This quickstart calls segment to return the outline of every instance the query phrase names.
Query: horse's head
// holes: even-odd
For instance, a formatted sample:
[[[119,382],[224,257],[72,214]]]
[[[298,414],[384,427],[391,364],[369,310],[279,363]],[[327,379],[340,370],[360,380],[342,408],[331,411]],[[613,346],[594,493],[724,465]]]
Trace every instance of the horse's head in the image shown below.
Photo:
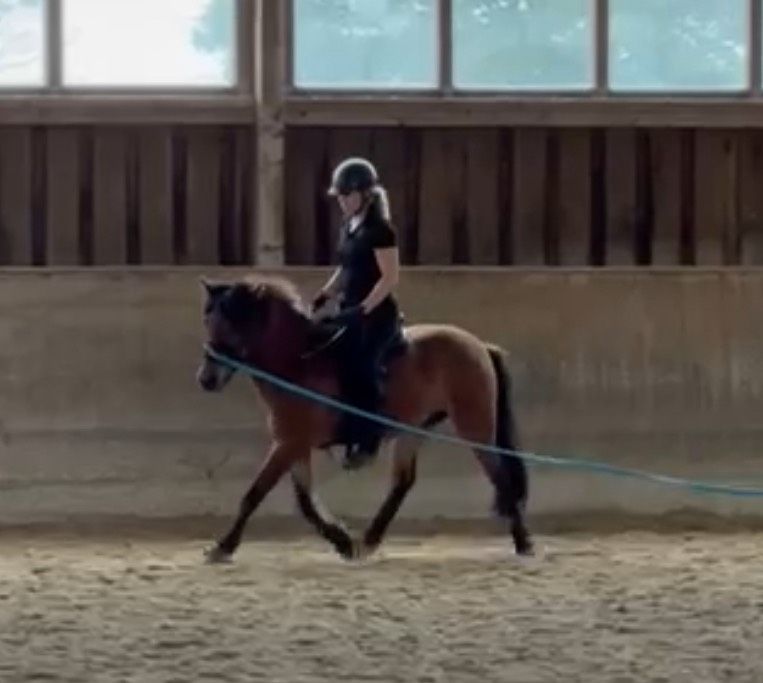
[[[305,319],[300,298],[293,287],[286,282],[251,278],[246,280],[230,283],[212,283],[202,278],[205,296],[204,307],[204,322],[207,335],[206,344],[217,353],[244,362],[269,365],[272,360],[290,348],[290,337],[294,338],[294,328],[289,326],[290,321]],[[205,354],[197,373],[197,382],[206,391],[221,391],[235,373],[232,368],[216,361]]]

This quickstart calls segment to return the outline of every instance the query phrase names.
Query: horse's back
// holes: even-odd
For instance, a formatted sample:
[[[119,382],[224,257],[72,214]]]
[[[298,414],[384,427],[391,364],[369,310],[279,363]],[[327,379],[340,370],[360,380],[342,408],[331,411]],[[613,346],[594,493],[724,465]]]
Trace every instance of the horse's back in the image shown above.
[[[416,411],[451,410],[455,401],[469,399],[481,403],[481,396],[489,404],[492,400],[494,389],[494,372],[488,351],[489,345],[471,332],[457,326],[448,324],[417,324],[404,328],[405,352],[390,359],[389,388],[393,403],[401,403],[412,408],[416,403]]]
[[[445,324],[427,323],[414,325],[404,328],[403,332],[409,352],[414,355],[449,357],[454,361],[461,359],[477,359],[484,360],[489,344],[475,335],[475,334],[455,325]]]

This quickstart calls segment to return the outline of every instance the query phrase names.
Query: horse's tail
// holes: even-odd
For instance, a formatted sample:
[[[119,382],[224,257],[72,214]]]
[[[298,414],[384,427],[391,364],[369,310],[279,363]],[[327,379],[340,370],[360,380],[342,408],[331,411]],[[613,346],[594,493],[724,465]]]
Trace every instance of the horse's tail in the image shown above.
[[[495,373],[497,384],[496,419],[495,445],[499,448],[514,451],[518,448],[517,430],[511,400],[512,387],[510,374],[505,362],[505,353],[498,345],[487,344],[487,348]],[[514,510],[514,506],[518,503],[524,504],[528,494],[528,479],[525,464],[522,458],[514,454],[497,454],[498,462],[498,480],[496,504],[497,512],[503,515],[510,515]]]

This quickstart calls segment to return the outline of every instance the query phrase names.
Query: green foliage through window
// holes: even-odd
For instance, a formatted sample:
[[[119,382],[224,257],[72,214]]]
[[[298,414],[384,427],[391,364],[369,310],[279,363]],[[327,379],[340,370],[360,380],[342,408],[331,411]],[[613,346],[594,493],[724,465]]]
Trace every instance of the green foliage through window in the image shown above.
[[[437,86],[437,0],[294,0],[294,72],[296,85],[305,87],[350,88],[424,88]]]
[[[747,77],[747,0],[610,0],[610,84],[613,89],[638,90],[731,90],[745,88]]]
[[[593,52],[593,26],[592,3],[587,0],[453,0],[453,73],[455,86],[460,88],[575,89],[590,87],[594,81]]]

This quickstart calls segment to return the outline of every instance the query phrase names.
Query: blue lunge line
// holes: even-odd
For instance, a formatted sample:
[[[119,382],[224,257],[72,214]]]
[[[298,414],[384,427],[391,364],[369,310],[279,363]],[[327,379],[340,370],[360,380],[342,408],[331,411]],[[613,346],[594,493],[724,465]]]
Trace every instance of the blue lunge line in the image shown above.
[[[615,466],[590,460],[564,458],[502,448],[489,444],[475,442],[421,428],[371,413],[292,383],[250,365],[238,361],[215,351],[208,345],[204,345],[205,353],[213,360],[230,368],[279,387],[289,392],[319,403],[386,425],[394,430],[501,455],[513,455],[533,464],[589,471],[595,473],[641,480],[676,488],[683,488],[695,493],[750,498],[763,498],[763,489],[742,487],[691,480]]]

